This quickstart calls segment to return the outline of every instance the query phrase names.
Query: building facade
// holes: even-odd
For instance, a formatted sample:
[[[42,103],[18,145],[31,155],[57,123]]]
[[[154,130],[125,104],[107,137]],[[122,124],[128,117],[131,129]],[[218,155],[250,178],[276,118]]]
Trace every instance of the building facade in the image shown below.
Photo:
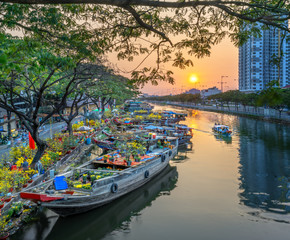
[[[221,93],[221,89],[220,91],[217,87],[213,87],[211,88],[206,89],[202,90],[201,91],[201,97],[203,98],[207,98],[209,96]]]
[[[264,89],[269,82],[280,79],[280,86],[283,87],[290,84],[290,42],[286,42],[286,37],[283,41],[283,32],[277,29],[271,28],[270,29],[261,31],[261,36],[257,37],[251,36],[245,44],[239,48],[239,90],[242,91],[253,92],[258,91]],[[280,71],[278,66],[273,63],[273,56],[280,56],[283,52],[282,59],[280,65]],[[287,32],[288,37],[290,36]]]

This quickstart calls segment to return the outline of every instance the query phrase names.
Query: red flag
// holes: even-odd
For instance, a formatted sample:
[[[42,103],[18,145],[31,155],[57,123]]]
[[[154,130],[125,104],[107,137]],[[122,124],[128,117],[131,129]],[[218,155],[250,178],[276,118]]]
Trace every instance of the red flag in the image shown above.
[[[29,131],[29,145],[30,149],[34,149],[33,150],[35,149],[35,143]]]

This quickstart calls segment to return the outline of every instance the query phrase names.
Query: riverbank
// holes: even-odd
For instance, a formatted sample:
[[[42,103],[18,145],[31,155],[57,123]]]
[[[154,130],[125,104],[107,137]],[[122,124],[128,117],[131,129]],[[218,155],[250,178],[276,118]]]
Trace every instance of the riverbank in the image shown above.
[[[243,107],[231,106],[221,106],[215,105],[217,106],[203,105],[196,105],[195,103],[173,102],[155,101],[149,101],[156,104],[165,104],[175,106],[188,108],[207,111],[213,112],[226,113],[254,118],[256,118],[267,121],[272,121],[284,124],[290,124],[290,115],[286,112],[279,112],[278,110],[265,108],[261,107],[247,106]]]

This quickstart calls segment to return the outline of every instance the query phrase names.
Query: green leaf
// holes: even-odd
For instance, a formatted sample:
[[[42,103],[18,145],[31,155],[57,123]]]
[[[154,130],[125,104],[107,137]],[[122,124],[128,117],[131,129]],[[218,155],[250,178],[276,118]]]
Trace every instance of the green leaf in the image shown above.
[[[0,64],[6,65],[7,63],[7,56],[5,54],[1,54],[0,57]]]

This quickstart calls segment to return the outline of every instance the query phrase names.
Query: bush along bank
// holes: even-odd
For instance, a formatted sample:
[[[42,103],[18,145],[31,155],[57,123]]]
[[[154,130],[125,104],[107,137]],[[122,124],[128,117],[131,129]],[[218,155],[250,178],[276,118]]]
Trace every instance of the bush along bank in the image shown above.
[[[4,238],[9,235],[13,234],[20,226],[28,221],[31,217],[35,208],[31,202],[20,199],[19,194],[22,190],[27,189],[37,184],[50,178],[51,173],[56,174],[59,167],[72,159],[76,156],[87,153],[87,151],[82,151],[82,149],[87,149],[85,143],[87,138],[91,137],[100,132],[98,129],[89,132],[83,131],[75,132],[72,137],[65,133],[61,134],[57,134],[51,139],[47,139],[48,147],[35,168],[31,168],[30,164],[37,149],[32,150],[27,147],[15,147],[11,149],[8,159],[2,159],[0,166],[0,193],[1,201],[0,205],[1,209],[0,224],[0,237]]]

